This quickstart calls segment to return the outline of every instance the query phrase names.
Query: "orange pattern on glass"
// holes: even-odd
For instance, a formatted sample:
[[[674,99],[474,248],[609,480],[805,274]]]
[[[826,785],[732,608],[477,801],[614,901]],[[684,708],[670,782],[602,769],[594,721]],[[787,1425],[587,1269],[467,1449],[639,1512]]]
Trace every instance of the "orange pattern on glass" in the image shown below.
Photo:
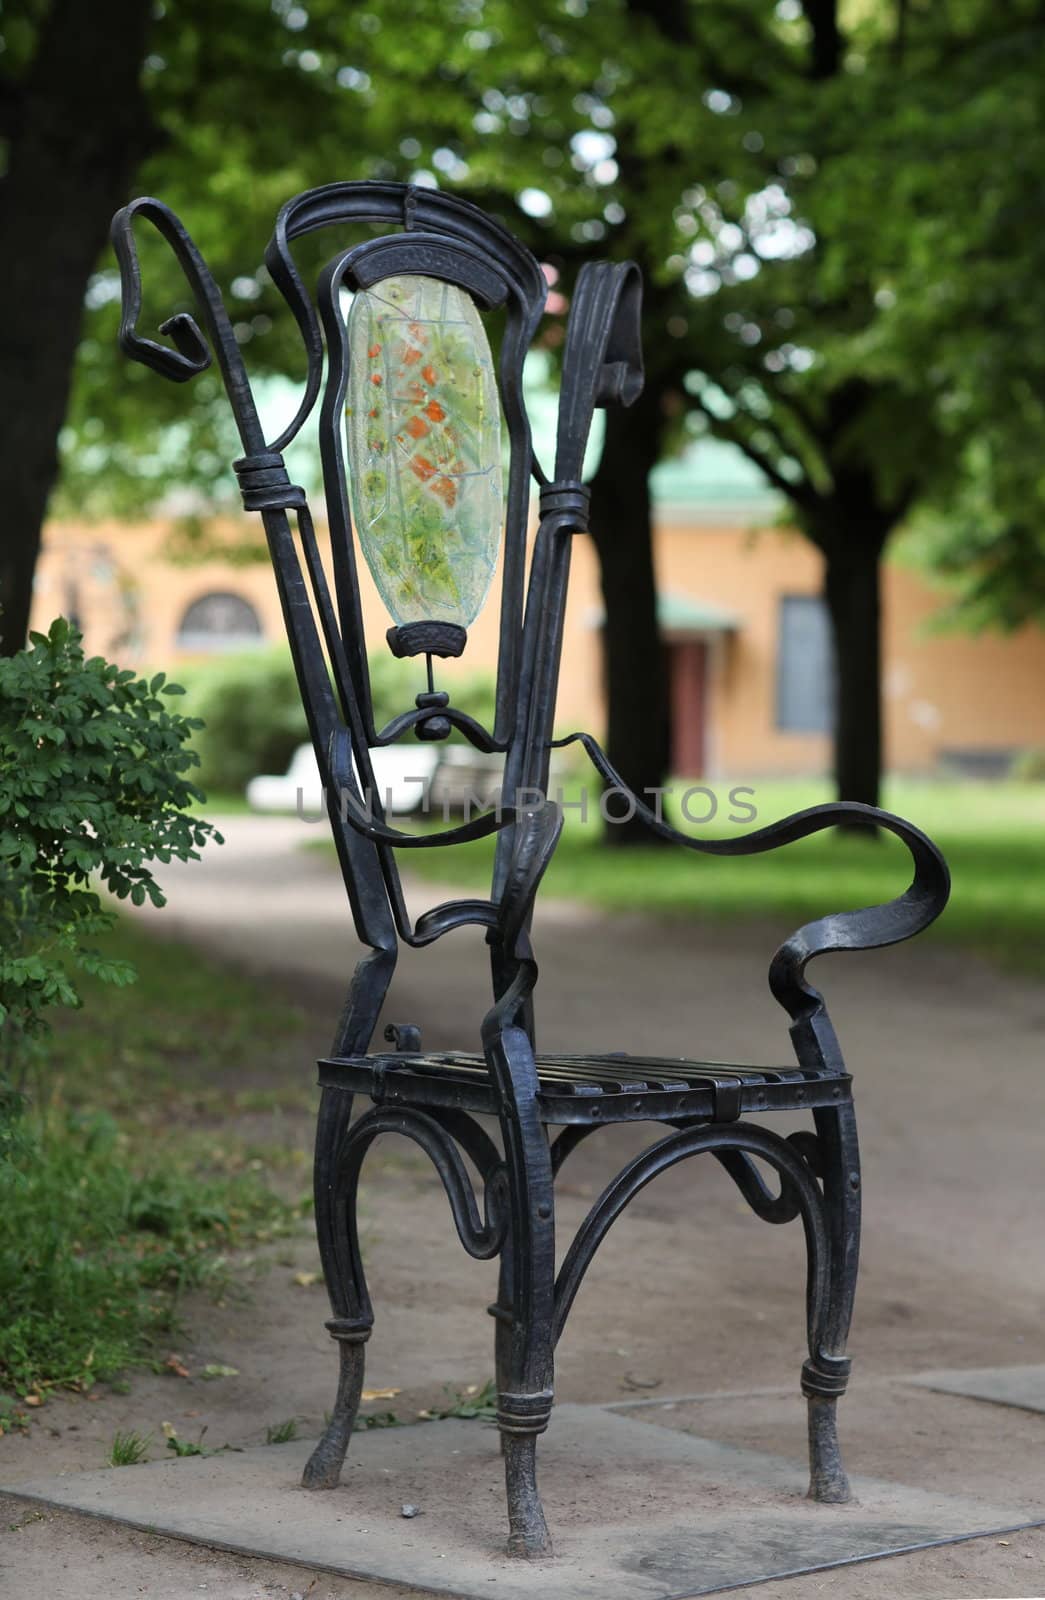
[[[469,626],[486,600],[496,563],[503,519],[500,406],[490,350],[483,325],[471,298],[458,287],[417,274],[390,278],[354,296],[348,323],[349,373],[346,420],[352,505],[361,547],[383,601],[397,623],[435,619]]]

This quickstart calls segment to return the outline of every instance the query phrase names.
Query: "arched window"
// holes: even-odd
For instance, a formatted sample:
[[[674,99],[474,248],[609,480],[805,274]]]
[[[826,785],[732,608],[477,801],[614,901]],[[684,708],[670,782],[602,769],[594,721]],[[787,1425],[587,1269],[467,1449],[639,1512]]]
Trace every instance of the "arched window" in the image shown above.
[[[176,634],[176,645],[180,650],[216,652],[240,649],[261,643],[263,636],[261,621],[254,607],[242,596],[229,592],[213,592],[197,598],[186,609]]]

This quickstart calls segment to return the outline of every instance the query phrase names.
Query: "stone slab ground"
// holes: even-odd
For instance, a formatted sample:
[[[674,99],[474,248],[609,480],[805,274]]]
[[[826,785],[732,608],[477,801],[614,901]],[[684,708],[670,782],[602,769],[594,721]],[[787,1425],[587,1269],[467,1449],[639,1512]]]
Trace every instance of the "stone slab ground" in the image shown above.
[[[559,1409],[541,1448],[541,1482],[557,1555],[536,1566],[503,1557],[502,1471],[495,1430],[458,1419],[363,1434],[356,1442],[340,1488],[332,1493],[309,1493],[298,1487],[308,1443],[68,1475],[13,1486],[16,1495],[245,1555],[309,1564],[312,1570],[397,1583],[470,1600],[600,1600],[677,1600],[977,1535],[1005,1536],[1028,1519],[1018,1502],[1000,1505],[872,1478],[854,1480],[854,1503],[830,1508],[806,1500],[803,1464],[735,1447],[641,1419],[645,1413],[566,1405]],[[420,1507],[420,1516],[403,1518],[402,1504]]]
[[[1045,1365],[1038,1365],[921,1372],[916,1380],[919,1385],[943,1393],[950,1393],[1019,1409],[1045,1413]]]

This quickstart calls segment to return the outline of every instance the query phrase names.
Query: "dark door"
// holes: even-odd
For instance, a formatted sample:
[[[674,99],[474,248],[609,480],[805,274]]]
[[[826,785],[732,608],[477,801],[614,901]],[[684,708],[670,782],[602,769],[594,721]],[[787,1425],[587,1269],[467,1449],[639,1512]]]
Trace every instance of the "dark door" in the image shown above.
[[[707,643],[699,639],[670,640],[665,646],[665,660],[672,721],[671,767],[673,775],[691,778],[703,777],[705,771],[707,742]]]

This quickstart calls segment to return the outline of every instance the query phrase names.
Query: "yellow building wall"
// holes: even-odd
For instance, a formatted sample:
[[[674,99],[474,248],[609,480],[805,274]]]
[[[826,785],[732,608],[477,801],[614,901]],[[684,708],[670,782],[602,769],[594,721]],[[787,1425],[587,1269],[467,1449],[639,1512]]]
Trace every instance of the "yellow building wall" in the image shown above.
[[[826,771],[831,760],[827,737],[779,730],[775,725],[779,608],[783,595],[818,595],[821,583],[820,556],[805,539],[786,530],[701,525],[667,513],[656,532],[655,555],[659,591],[717,607],[736,618],[736,631],[712,639],[710,661],[709,776],[730,777]],[[1045,632],[1031,627],[1009,636],[939,633],[929,626],[945,601],[919,574],[893,563],[885,567],[883,640],[886,759],[891,770],[932,771],[944,752],[1045,747]],[[141,667],[174,669],[187,658],[175,642],[180,621],[191,602],[215,590],[237,593],[254,605],[267,642],[282,640],[283,628],[274,581],[266,561],[251,565],[211,560],[192,566],[173,565],[163,557],[168,527],[156,521],[142,526],[53,524],[46,531],[34,602],[34,627],[77,605],[89,649]],[[601,727],[604,719],[598,570],[591,541],[575,538],[558,711],[560,728]],[[490,600],[472,627],[464,659],[438,666],[439,681],[496,664],[498,616],[496,582]],[[361,567],[364,618],[372,651],[381,648],[389,620],[365,570]]]

